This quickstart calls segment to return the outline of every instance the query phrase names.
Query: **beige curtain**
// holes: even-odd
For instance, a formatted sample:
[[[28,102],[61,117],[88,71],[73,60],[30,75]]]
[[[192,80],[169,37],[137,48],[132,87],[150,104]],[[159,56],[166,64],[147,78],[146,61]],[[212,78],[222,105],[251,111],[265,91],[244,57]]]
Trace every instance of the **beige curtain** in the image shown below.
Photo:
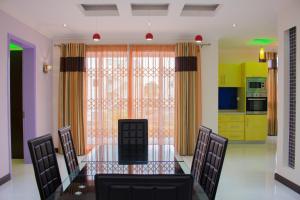
[[[277,134],[277,53],[275,52],[266,52],[266,58],[268,61],[268,68],[269,66],[268,73],[267,85],[268,89],[268,115],[267,113],[268,119],[268,135],[271,136],[276,136]]]
[[[175,78],[175,103],[176,107],[175,112],[175,137],[176,139],[175,144],[176,148],[180,155],[192,155],[194,152],[195,143],[199,126],[201,121],[201,92],[200,90],[201,86],[200,55],[200,47],[193,43],[180,43],[176,45],[176,60],[175,69],[176,73]]]
[[[86,115],[84,97],[86,96],[85,91],[85,44],[62,44],[61,47],[60,75],[59,80],[59,106],[58,127],[60,128],[69,125],[71,126],[73,140],[77,155],[81,155],[85,154],[86,150],[85,146],[86,142],[85,129]]]

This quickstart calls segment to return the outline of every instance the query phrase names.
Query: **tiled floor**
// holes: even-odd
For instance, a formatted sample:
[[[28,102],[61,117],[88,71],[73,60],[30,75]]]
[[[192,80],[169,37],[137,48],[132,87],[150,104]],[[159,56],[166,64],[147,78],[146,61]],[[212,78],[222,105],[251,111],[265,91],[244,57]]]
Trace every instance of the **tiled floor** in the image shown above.
[[[293,200],[300,199],[300,195],[296,193],[274,180],[275,152],[275,145],[271,143],[265,144],[230,144],[227,152],[223,170],[219,185],[216,199],[223,200],[266,200]],[[12,180],[0,187],[0,199],[7,200],[13,199],[16,200],[20,199],[25,200],[39,199],[39,196],[34,177],[32,165],[24,165],[21,160],[13,160],[13,174]],[[66,176],[67,172],[63,158],[60,154],[58,159],[60,170],[62,177]],[[191,165],[192,157],[184,157],[185,162],[190,166]]]

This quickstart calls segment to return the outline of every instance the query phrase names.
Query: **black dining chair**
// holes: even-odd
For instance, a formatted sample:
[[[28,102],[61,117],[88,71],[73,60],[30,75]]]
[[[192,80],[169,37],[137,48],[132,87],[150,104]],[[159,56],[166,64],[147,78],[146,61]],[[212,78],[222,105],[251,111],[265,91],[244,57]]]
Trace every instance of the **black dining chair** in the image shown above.
[[[77,157],[73,141],[71,131],[70,125],[65,127],[61,128],[58,131],[58,133],[64,156],[65,161],[66,163],[68,174],[70,174],[74,172],[79,170],[79,166]]]
[[[145,162],[147,161],[148,151],[148,120],[146,119],[119,119],[118,122],[118,138],[119,156],[119,160],[120,164],[132,164],[136,162]]]
[[[205,154],[206,155],[209,143],[210,135],[212,131],[211,129],[204,126],[200,126],[196,144],[193,159],[191,169],[191,174],[193,175],[194,179],[197,183],[200,183],[200,178],[202,174],[202,170],[204,165]]]
[[[190,175],[135,175],[113,174],[96,174],[95,177],[96,200],[157,200],[192,200],[193,181],[193,177]]]
[[[218,135],[211,133],[210,135],[210,139],[209,144],[205,158],[205,160],[201,178],[200,180],[200,184],[209,199],[211,200],[215,199],[215,197],[222,169],[226,151],[227,147],[228,139]]]
[[[35,176],[37,184],[41,199],[44,200],[51,196],[61,184],[61,179],[59,169],[55,152],[52,137],[51,135],[46,135],[28,141],[28,146],[30,151],[31,159],[33,164]]]

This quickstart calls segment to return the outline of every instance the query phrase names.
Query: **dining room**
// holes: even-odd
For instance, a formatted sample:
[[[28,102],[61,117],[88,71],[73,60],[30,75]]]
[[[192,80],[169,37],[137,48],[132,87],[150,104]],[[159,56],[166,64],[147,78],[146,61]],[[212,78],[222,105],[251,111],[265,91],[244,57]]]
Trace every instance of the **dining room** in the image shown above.
[[[291,200],[300,199],[300,158],[296,155],[300,146],[300,139],[297,135],[298,116],[297,111],[298,83],[297,74],[300,56],[298,49],[299,15],[300,3],[296,0],[281,1],[277,0],[243,0],[239,2],[232,0],[171,0],[167,1],[117,0],[36,1],[2,0],[0,4],[0,131],[0,199],[99,200],[150,200],[279,199]],[[256,123],[249,123],[254,117]]]

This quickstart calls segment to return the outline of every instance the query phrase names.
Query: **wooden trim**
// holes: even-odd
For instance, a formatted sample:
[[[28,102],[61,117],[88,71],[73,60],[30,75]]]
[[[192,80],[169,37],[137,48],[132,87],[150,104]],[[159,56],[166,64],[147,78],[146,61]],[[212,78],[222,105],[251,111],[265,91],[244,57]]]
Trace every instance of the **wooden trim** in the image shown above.
[[[300,186],[289,180],[282,176],[277,173],[276,172],[274,176],[275,180],[276,180],[281,183],[285,185],[286,186],[299,194],[300,194]]]
[[[6,175],[1,178],[0,179],[0,185],[1,185],[7,182],[11,179],[11,175],[9,174]]]

